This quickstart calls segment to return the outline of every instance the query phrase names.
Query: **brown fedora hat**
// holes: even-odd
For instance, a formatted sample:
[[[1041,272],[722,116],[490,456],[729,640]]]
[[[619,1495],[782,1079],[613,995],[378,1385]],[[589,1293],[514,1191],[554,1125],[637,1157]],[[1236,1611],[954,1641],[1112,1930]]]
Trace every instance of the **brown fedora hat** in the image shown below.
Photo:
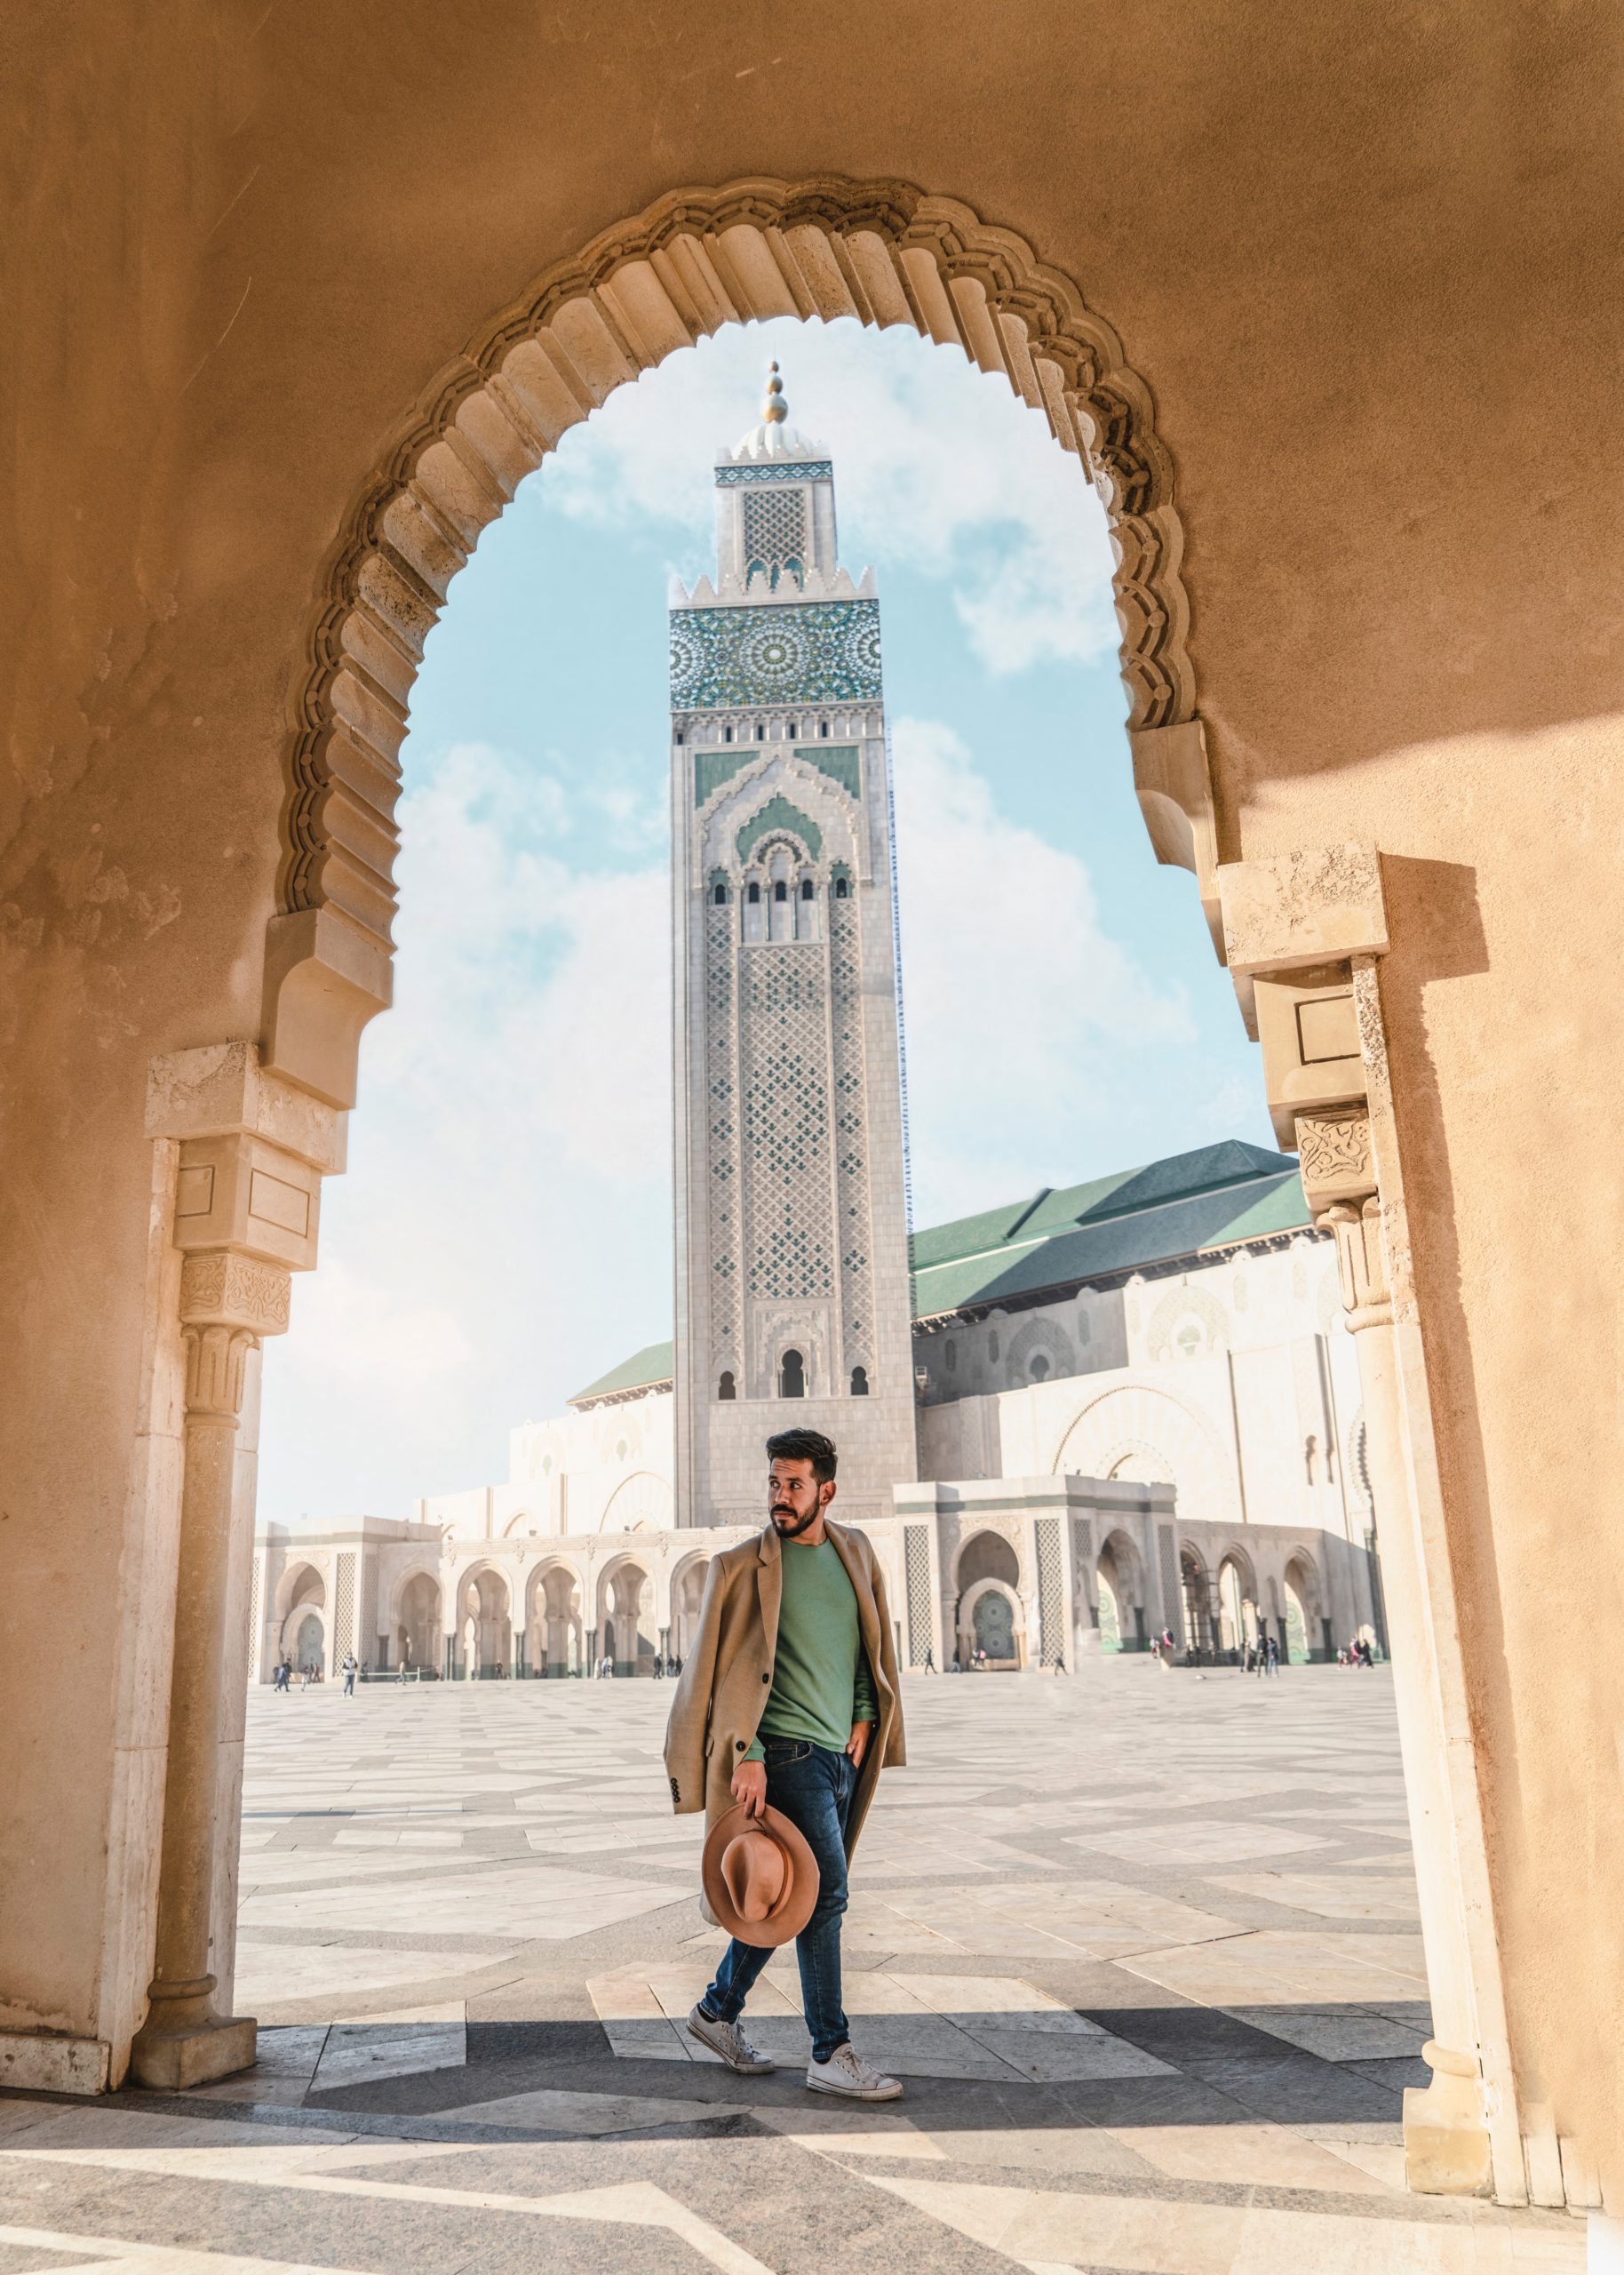
[[[718,1923],[741,1943],[760,1947],[775,1947],[793,1939],[808,1923],[819,1892],[819,1873],[814,1855],[803,1834],[782,1814],[769,1806],[756,1818],[736,1805],[717,1821],[707,1836],[702,1857],[702,1878],[706,1900]]]

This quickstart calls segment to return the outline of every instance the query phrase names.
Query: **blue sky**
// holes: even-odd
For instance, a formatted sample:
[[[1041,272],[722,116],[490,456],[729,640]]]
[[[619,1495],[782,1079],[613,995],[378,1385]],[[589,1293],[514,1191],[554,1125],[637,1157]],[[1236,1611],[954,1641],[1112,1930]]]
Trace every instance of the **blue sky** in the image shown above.
[[[767,358],[782,363],[792,422],[834,452],[842,560],[877,571],[894,748],[916,1221],[925,1224],[1233,1135],[1270,1144],[1257,1066],[1187,874],[1156,866],[1133,797],[1103,515],[1079,469],[1005,384],[912,333],[784,322],[729,330],[622,389],[525,484],[458,581],[427,650],[405,748],[396,1008],[368,1030],[346,1177],[325,1187],[320,1271],[295,1286],[292,1333],[267,1347],[259,1513],[279,1521],[406,1513],[414,1496],[504,1478],[509,1427],[557,1410],[570,1393],[671,1326],[665,622],[669,578],[710,568],[713,453],[755,421]]]

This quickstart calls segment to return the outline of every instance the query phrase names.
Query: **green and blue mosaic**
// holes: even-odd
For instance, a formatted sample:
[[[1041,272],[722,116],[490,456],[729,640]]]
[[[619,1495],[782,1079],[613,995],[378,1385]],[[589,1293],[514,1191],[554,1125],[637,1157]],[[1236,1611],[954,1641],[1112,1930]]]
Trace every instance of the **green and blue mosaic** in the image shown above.
[[[768,746],[744,744],[724,748],[694,752],[694,802],[697,809],[705,806],[715,790],[758,759],[774,754]],[[841,786],[856,802],[862,802],[861,755],[858,746],[813,745],[794,746],[795,758],[811,765]]]
[[[873,599],[773,606],[673,611],[671,616],[671,706],[679,711],[815,702],[866,702],[882,699],[879,603]]]
[[[764,837],[776,834],[792,835],[805,843],[815,860],[822,854],[823,833],[815,822],[780,794],[776,794],[738,829],[736,839],[740,858],[746,861]]]
[[[832,479],[832,462],[824,460],[751,465],[729,465],[716,469],[715,485],[726,487]]]

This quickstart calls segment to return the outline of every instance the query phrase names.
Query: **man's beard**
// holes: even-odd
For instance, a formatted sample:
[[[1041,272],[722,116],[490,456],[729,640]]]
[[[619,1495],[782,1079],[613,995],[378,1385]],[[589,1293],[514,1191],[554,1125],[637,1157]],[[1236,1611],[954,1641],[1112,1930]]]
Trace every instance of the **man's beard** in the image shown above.
[[[794,1538],[808,1530],[820,1513],[820,1505],[815,1504],[812,1509],[804,1516],[796,1519],[793,1510],[786,1505],[776,1505],[770,1510],[770,1518],[781,1538]],[[779,1522],[781,1514],[792,1521],[784,1524]]]

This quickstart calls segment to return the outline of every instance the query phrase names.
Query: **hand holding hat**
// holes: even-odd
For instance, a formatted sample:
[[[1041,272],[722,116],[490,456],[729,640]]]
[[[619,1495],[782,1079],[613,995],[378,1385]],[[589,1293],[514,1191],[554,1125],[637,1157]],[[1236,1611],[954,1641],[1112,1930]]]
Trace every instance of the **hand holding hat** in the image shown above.
[[[776,1947],[793,1939],[808,1923],[819,1892],[819,1876],[816,1859],[803,1834],[780,1812],[767,1806],[757,1817],[737,1806],[720,1817],[706,1837],[702,1862],[702,1878],[707,1903],[720,1925],[740,1942],[758,1947]]]

